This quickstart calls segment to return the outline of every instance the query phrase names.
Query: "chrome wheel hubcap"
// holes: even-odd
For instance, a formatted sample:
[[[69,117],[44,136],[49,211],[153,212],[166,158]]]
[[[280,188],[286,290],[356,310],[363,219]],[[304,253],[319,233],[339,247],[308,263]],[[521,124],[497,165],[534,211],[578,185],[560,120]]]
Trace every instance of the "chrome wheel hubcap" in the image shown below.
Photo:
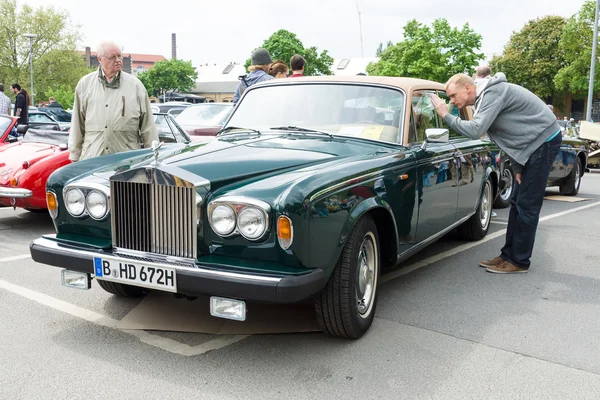
[[[510,199],[512,193],[513,181],[513,175],[511,170],[507,168],[503,171],[502,176],[505,181],[506,181],[506,185],[500,194],[501,199],[504,201]]]
[[[483,192],[481,200],[480,211],[480,221],[482,229],[486,229],[488,225],[490,220],[492,207],[491,204],[492,193],[491,186],[487,181]]]
[[[375,240],[374,236],[369,232],[364,238],[359,251],[357,263],[358,267],[357,272],[356,298],[358,310],[361,316],[368,316],[371,310],[375,293],[377,281],[377,273],[378,263]]]

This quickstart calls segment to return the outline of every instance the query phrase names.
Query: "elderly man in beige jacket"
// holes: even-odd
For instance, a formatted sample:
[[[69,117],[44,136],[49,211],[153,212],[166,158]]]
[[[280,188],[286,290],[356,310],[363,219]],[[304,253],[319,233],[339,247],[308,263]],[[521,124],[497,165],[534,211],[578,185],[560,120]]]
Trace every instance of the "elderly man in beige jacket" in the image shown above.
[[[102,42],[97,51],[100,66],[98,70],[83,77],[76,87],[69,140],[70,160],[74,162],[95,157],[129,150],[140,149],[142,144],[146,148],[151,147],[153,141],[158,139],[147,91],[139,79],[122,71],[123,59],[120,47],[112,42]]]

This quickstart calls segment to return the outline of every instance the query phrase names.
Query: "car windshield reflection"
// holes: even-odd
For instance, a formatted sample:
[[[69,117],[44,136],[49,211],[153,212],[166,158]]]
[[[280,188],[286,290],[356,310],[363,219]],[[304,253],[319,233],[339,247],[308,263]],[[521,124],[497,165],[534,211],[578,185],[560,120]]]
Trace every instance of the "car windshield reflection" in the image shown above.
[[[277,85],[270,85],[249,90],[228,122],[228,126],[241,126],[256,129],[262,132],[269,131],[269,127],[296,126],[337,135],[383,141],[400,144],[402,135],[402,127],[400,123],[403,119],[404,107],[404,94],[399,90],[361,85],[337,84],[313,84]]]

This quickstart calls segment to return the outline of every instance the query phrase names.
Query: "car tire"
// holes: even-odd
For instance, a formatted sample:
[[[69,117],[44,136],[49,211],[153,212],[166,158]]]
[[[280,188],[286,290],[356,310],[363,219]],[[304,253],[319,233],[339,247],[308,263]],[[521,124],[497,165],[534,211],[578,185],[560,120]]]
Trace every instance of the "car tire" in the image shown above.
[[[560,185],[560,194],[568,196],[574,196],[578,194],[581,182],[582,173],[582,169],[581,160],[577,157],[574,164],[573,169],[567,179],[566,182]]]
[[[485,237],[489,229],[492,209],[493,187],[490,179],[488,178],[485,183],[484,187],[480,196],[479,202],[476,213],[459,227],[459,230],[461,234],[465,239],[473,241],[479,240]]]
[[[497,196],[494,202],[494,208],[500,209],[510,207],[514,183],[514,172],[510,164],[506,165],[502,173],[501,179],[505,180],[506,184]]]
[[[120,297],[141,297],[146,293],[146,289],[144,288],[123,284],[102,280],[97,279],[99,286],[107,292]]]
[[[349,236],[331,276],[326,286],[315,300],[315,308],[317,320],[321,329],[326,333],[333,336],[351,339],[360,338],[370,327],[374,318],[377,300],[377,287],[380,271],[380,258],[379,239],[376,225],[370,217],[366,216],[358,221]]]

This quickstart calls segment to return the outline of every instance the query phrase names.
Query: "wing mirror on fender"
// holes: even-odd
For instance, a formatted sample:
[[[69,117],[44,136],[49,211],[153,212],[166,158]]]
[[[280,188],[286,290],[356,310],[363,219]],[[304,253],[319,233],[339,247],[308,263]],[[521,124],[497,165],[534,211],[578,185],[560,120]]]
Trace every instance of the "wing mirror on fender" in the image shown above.
[[[449,130],[444,128],[430,128],[425,130],[425,139],[423,143],[423,149],[427,148],[426,147],[427,143],[449,143]]]

